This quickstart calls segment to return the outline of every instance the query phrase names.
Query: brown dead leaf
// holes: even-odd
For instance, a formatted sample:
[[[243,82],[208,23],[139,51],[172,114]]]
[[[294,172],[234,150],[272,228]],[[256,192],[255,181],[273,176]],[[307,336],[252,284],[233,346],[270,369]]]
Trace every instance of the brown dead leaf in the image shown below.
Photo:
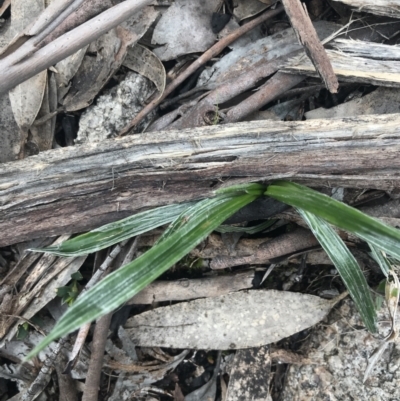
[[[47,72],[43,71],[35,76],[17,86],[9,92],[11,104],[15,119],[18,125],[22,131],[27,131],[34,121],[40,109],[45,91],[47,76]],[[11,26],[12,36],[15,36],[31,23],[32,19],[41,13],[44,9],[44,0],[33,0],[29,1],[23,0],[12,0],[11,7]]]
[[[234,8],[234,15],[240,20],[244,19],[249,18],[258,14],[267,8],[275,2],[273,0],[261,2],[258,0],[239,0],[236,2],[238,6]]]
[[[116,29],[112,29],[97,40],[89,45],[87,52],[76,74],[72,80],[71,87],[68,94],[64,100],[63,105],[67,111],[73,111],[82,109],[90,105],[94,98],[120,66],[125,56],[126,49],[121,49],[120,39]]]
[[[0,53],[7,46],[11,39],[12,32],[11,31],[11,19],[4,21],[4,23],[0,24]]]
[[[157,56],[151,51],[143,46],[137,44],[133,47],[129,47],[127,55],[123,63],[123,65],[137,72],[151,80],[155,85],[159,93],[158,96],[162,95],[164,91],[166,82],[166,74],[164,66]]]
[[[29,140],[35,143],[40,151],[48,150],[52,148],[55,126],[55,117],[47,120],[43,123],[39,125],[33,125],[30,129],[32,136],[33,137]],[[42,105],[37,116],[39,118],[46,116],[57,108],[57,99],[51,96],[52,94],[56,96],[54,92],[56,91],[56,85],[54,81],[54,76],[49,77],[48,86],[47,84],[45,90]],[[50,89],[50,81],[52,86]]]
[[[152,7],[146,7],[135,15],[116,28],[111,30],[90,44],[79,68],[72,80],[71,87],[63,102],[64,106],[67,111],[73,111],[82,109],[90,105],[95,97],[121,65],[124,60],[127,53],[127,48],[138,41],[144,34],[157,16],[158,12]]]
[[[201,2],[197,0],[176,0],[163,15],[157,25],[154,31],[152,40],[153,44],[164,45],[155,49],[154,52],[162,61],[170,60],[183,55],[195,52],[203,52],[213,45],[216,37],[211,28],[211,20],[212,14],[217,7],[219,0],[205,0]]]
[[[72,79],[78,70],[81,65],[89,44],[75,53],[56,64],[55,68],[57,72],[55,77],[57,84],[57,92],[58,102],[60,103],[64,102],[62,100],[67,93],[70,88]]]
[[[175,385],[175,388],[173,392],[174,401],[185,401],[185,398],[180,387],[179,386],[177,382]]]
[[[0,163],[16,160],[17,159],[21,149],[21,144],[19,131],[18,126],[13,115],[10,100],[8,94],[3,94],[5,95],[0,96]]]

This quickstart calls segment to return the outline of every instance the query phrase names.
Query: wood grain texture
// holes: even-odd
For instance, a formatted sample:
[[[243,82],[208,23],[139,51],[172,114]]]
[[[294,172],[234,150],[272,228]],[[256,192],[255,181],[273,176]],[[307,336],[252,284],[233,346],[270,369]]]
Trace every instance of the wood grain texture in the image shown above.
[[[339,85],[337,78],[333,70],[332,66],[324,48],[318,37],[317,33],[310,19],[305,5],[298,0],[282,0],[282,3],[289,18],[291,24],[300,42],[303,46],[306,53],[312,62],[321,78],[325,84],[328,90],[332,93],[337,93]]]
[[[356,82],[380,86],[395,87],[400,87],[400,61],[388,59],[384,59],[385,54],[382,49],[386,45],[381,45],[380,53],[378,53],[378,48],[374,43],[369,49],[365,42],[360,47],[360,51],[370,55],[369,57],[358,57],[354,56],[350,53],[344,53],[333,50],[326,50],[330,59],[335,73],[341,81]],[[310,60],[303,57],[294,57],[282,71],[297,74],[303,74],[316,77],[319,76]],[[375,58],[383,58],[379,60]]]
[[[400,7],[398,1],[394,0],[333,0],[333,1],[342,3],[347,5],[353,9],[358,11],[371,13],[377,15],[381,15],[396,18],[400,18]]]
[[[363,57],[380,60],[400,60],[400,48],[397,46],[360,40],[337,38],[329,44],[342,53],[346,53],[350,56]]]
[[[0,247],[34,238],[86,231],[148,208],[206,197],[218,186],[241,182],[262,181],[284,178],[316,187],[335,186],[392,190],[400,187],[400,157],[400,114],[379,116],[365,116],[334,120],[315,120],[300,122],[261,121],[204,127],[193,129],[143,134],[95,144],[51,150],[23,160],[0,165]]]

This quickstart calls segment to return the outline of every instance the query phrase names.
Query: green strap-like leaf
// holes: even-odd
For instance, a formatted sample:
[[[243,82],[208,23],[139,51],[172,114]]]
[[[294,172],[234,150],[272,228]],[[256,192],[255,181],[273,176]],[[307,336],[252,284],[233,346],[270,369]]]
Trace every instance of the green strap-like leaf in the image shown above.
[[[382,252],[380,249],[379,249],[374,245],[370,243],[368,244],[372,252],[371,251],[372,256],[378,264],[380,267],[383,273],[386,277],[389,277],[389,272],[391,269],[390,263],[386,257]]]
[[[370,332],[376,332],[376,312],[370,290],[365,278],[356,260],[339,236],[327,222],[311,213],[298,209],[299,213],[307,223],[325,251],[334,264],[349,292],[359,311],[364,323]]]
[[[281,181],[277,181],[270,185],[266,190],[265,195],[270,196],[280,201],[309,212],[318,216],[335,226],[348,231],[356,235],[371,244],[386,252],[393,257],[400,258],[400,231],[343,203],[333,199],[316,191],[295,183]]]
[[[196,203],[187,203],[170,205],[139,213],[129,217],[100,227],[96,229],[66,241],[59,245],[45,248],[33,248],[32,251],[52,253],[61,256],[79,256],[98,251],[130,238],[151,230],[174,221],[182,212]]]
[[[218,227],[215,231],[222,233],[240,233],[255,234],[263,231],[272,226],[276,221],[277,220],[268,220],[258,225],[250,227],[242,227],[231,225],[222,225]]]
[[[211,199],[204,200],[184,211],[173,225],[174,227],[165,238],[140,257],[109,275],[97,285],[82,295],[72,306],[59,321],[52,331],[26,358],[31,358],[54,340],[105,314],[110,312],[128,300],[177,262],[197,245],[225,220],[241,208],[254,200],[261,195],[265,189],[260,185],[256,191],[255,184],[249,184],[250,193],[246,193],[246,188],[231,192],[225,192]]]

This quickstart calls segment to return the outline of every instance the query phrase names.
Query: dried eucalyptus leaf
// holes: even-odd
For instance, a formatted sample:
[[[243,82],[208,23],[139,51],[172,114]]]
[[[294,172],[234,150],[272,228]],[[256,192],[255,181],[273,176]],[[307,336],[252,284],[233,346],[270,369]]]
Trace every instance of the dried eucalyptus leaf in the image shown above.
[[[49,77],[48,84],[49,109],[51,113],[52,112],[56,110],[58,105],[58,100],[57,85],[55,75],[54,73],[51,73]],[[51,120],[51,128],[52,136],[54,139],[54,135],[56,126],[56,116],[53,116]]]
[[[217,35],[212,32],[211,25],[212,14],[218,6],[219,0],[204,0],[200,2],[197,0],[176,0],[163,15],[155,28],[152,39],[153,44],[164,45],[155,49],[154,53],[163,61],[171,60],[183,55],[196,52],[203,52],[213,45]]]
[[[56,119],[53,117],[52,119],[48,119],[43,123],[37,126],[33,125],[30,129],[32,136],[30,140],[37,144],[39,151],[43,151],[48,150],[52,148],[54,133],[55,124],[52,122]],[[36,118],[40,118],[45,116],[52,111],[55,111],[50,106],[49,88],[47,84],[45,90],[42,105]]]
[[[274,4],[272,0],[268,5],[258,0],[237,0],[237,7],[234,8],[234,15],[240,20],[246,19],[256,15],[260,13],[272,4]]]
[[[151,80],[155,85],[159,93],[158,95],[161,96],[164,92],[166,81],[166,74],[165,69],[162,63],[158,57],[151,51],[143,46],[137,44],[133,47],[129,48],[125,59],[123,65],[134,71],[135,71]]]
[[[20,152],[20,145],[21,143],[19,130],[12,112],[10,100],[8,94],[0,95],[0,163],[16,160]],[[11,26],[11,21],[7,20],[0,27],[0,52],[6,48],[12,37]]]
[[[62,103],[67,111],[73,111],[82,109],[90,105],[95,97],[104,86],[117,68],[119,68],[125,55],[123,49],[121,49],[121,41],[116,29],[112,29],[90,44],[81,64],[72,81],[70,90]]]
[[[90,44],[82,61],[72,80],[70,89],[63,102],[64,107],[68,111],[73,111],[82,109],[90,105],[95,97],[118,69],[121,65],[127,53],[127,48],[138,41],[145,33],[149,27],[157,17],[158,13],[153,7],[146,7],[116,28],[111,30]]]
[[[129,31],[135,37],[135,41],[131,44],[135,43],[143,37],[153,23],[161,13],[152,6],[147,6],[138,11],[135,15],[131,17],[127,20],[120,24],[121,27]]]
[[[0,55],[2,51],[2,50],[6,48],[12,37],[11,28],[11,21],[9,20],[4,21],[3,19],[4,22],[0,24]]]
[[[140,314],[128,320],[126,326],[133,342],[141,346],[155,346],[177,348],[217,349],[222,350],[256,347],[275,342],[314,325],[326,317],[336,301],[329,301],[312,295],[272,290],[251,290],[217,297],[202,299],[160,308]]]
[[[20,133],[16,122],[12,112],[10,100],[8,94],[0,95],[0,163],[17,160],[21,150],[21,146]]]
[[[21,130],[25,131],[29,129],[36,117],[40,109],[42,102],[47,82],[47,72],[43,71],[12,89],[9,93],[11,104],[15,119]],[[12,0],[11,7],[11,25],[12,37],[23,31],[23,29],[31,23],[34,18],[44,10],[44,0],[33,0],[29,1],[23,0]]]
[[[67,93],[70,87],[72,79],[78,70],[81,65],[87,49],[89,45],[87,45],[73,54],[57,63],[55,66],[57,73],[55,77],[57,83],[58,93],[58,101],[62,104],[62,100]]]

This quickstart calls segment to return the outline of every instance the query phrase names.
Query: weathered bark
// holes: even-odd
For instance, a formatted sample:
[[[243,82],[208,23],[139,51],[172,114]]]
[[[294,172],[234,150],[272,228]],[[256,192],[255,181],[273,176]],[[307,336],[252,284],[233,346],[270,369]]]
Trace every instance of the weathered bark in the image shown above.
[[[20,161],[0,165],[0,246],[40,237],[85,231],[122,218],[142,209],[210,196],[217,185],[249,181],[266,181],[281,178],[290,179],[316,187],[337,186],[391,190],[400,187],[400,114],[368,116],[335,120],[314,120],[303,122],[258,121],[228,125],[209,126],[195,129],[144,134],[88,145],[64,148],[45,152]]]
[[[368,41],[361,40],[357,40],[341,38],[338,38],[330,43],[330,45],[341,52],[353,57],[363,57],[371,59],[382,60],[400,60],[400,50],[398,46],[389,45],[381,43],[376,43]]]
[[[298,0],[282,0],[282,3],[289,18],[291,24],[297,36],[299,41],[303,46],[306,53],[312,62],[321,78],[325,84],[328,90],[332,93],[337,93],[339,85],[337,78],[334,73],[330,61],[314,27],[311,21],[306,8],[305,5]]]
[[[386,16],[394,18],[400,18],[400,11],[399,2],[392,0],[332,0],[338,3],[338,1],[349,6],[356,11],[372,13],[373,14]]]
[[[381,44],[358,41],[342,40],[334,41],[333,45],[340,51],[331,50],[327,50],[334,71],[341,81],[357,82],[381,86],[396,87],[400,87],[400,52],[397,47]],[[282,71],[297,74],[303,74],[318,77],[318,74],[310,60],[301,56],[295,56]]]

